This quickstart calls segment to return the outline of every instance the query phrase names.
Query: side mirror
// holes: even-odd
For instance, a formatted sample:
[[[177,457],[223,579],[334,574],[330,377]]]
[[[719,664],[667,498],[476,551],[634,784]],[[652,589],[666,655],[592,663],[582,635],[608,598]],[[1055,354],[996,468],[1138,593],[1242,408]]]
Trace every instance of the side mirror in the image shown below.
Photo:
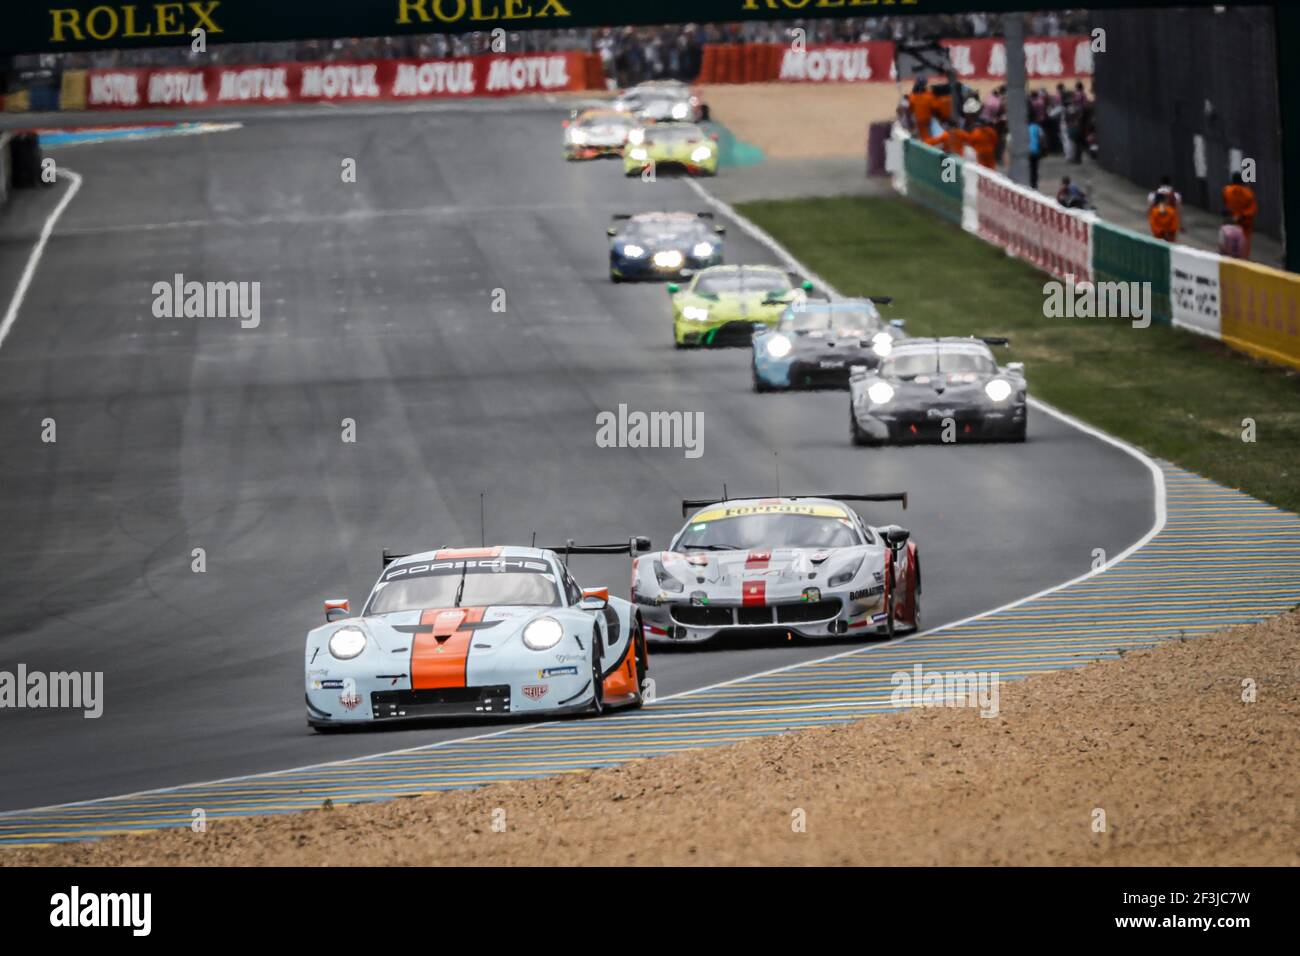
[[[666,286],[668,294],[673,295],[680,291],[680,284],[673,282],[669,282]]]
[[[881,529],[887,543],[894,548],[901,546],[910,538],[910,532],[906,529],[896,525],[891,525]]]
[[[609,226],[606,231],[608,236],[615,236],[618,232],[617,228],[613,226]]]
[[[1024,362],[1009,362],[1006,367],[1009,371],[1013,371],[1023,373],[1024,369]]]
[[[592,611],[603,610],[608,604],[608,587],[583,589],[581,598],[578,605],[580,609]]]
[[[903,330],[905,327],[905,320],[901,319],[894,319],[889,322],[890,326],[899,330]]]
[[[635,536],[632,540],[632,547],[633,553],[642,553],[650,551],[652,546],[651,541],[648,537],[642,536]]]
[[[812,292],[814,288],[813,284],[811,281],[804,279],[800,284],[800,288],[807,292]]]
[[[725,235],[726,231],[726,227],[723,225],[716,225],[712,228],[714,232],[719,235]]]
[[[328,623],[332,623],[350,616],[349,600],[346,598],[326,599],[324,603],[325,618]]]
[[[709,139],[715,142],[719,141],[719,137],[717,133],[709,133]]]

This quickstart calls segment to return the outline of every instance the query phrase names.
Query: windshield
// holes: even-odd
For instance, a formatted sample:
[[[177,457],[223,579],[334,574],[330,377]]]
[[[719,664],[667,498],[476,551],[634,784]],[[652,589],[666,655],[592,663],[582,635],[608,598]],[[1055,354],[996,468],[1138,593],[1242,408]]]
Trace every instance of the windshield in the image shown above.
[[[709,231],[697,217],[659,217],[657,218],[634,219],[629,222],[625,230],[628,235],[694,238],[705,238]]]
[[[703,139],[704,135],[698,127],[690,126],[648,126],[645,132],[645,141],[651,143],[677,143]]]
[[[630,128],[633,124],[633,120],[625,114],[611,113],[603,113],[599,114],[587,114],[580,118],[577,125],[581,128],[586,129],[601,127]]]
[[[800,333],[833,331],[838,337],[850,337],[879,329],[880,325],[877,313],[864,307],[851,308],[811,309],[805,307],[789,309],[782,321],[782,331]]]
[[[785,513],[770,513],[708,520],[707,513],[684,528],[673,550],[746,550],[777,547],[832,548],[848,547],[861,543],[853,521],[847,516],[836,517]]]
[[[996,364],[991,357],[974,352],[961,352],[937,350],[933,352],[915,352],[895,356],[880,364],[880,375],[906,380],[920,377],[926,379],[936,374],[973,376],[980,375],[993,375],[996,371]]]
[[[703,273],[696,280],[694,291],[699,294],[748,293],[787,292],[791,287],[789,278],[779,271],[765,270],[743,270]]]
[[[365,614],[384,614],[398,611],[463,606],[519,605],[553,607],[560,606],[560,592],[550,565],[543,560],[502,559],[453,560],[393,568],[385,572],[370,598]]]

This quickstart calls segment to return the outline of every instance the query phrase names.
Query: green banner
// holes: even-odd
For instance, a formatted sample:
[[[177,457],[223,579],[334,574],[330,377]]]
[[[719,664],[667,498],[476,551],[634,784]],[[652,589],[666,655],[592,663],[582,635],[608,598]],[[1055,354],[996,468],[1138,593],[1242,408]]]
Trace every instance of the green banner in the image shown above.
[[[652,0],[640,3],[619,3],[612,0],[270,0],[131,0],[125,3],[90,0],[10,0],[0,17],[0,55],[187,44],[193,30],[206,30],[206,42],[224,43],[504,30],[509,31],[603,26],[913,15],[971,11],[992,12],[1024,9],[1024,0],[709,0]],[[1145,0],[1144,6],[1205,6],[1205,0]],[[1131,6],[1132,0],[1090,0],[1090,8]],[[1040,1],[1032,5],[1035,10],[1068,9],[1078,4]]]
[[[1151,320],[1164,324],[1171,323],[1170,287],[1171,265],[1169,244],[1151,237],[1147,237],[1097,220],[1092,226],[1092,264],[1094,281],[1151,283]]]
[[[909,138],[904,143],[904,166],[907,178],[907,197],[958,225],[962,224],[963,196],[963,159]]]

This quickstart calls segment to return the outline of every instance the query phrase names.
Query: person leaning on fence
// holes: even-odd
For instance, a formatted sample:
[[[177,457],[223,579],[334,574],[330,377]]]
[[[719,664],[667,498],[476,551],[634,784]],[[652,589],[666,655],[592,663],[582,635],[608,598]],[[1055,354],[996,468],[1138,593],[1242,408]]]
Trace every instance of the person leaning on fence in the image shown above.
[[[1254,223],[1258,210],[1258,206],[1253,190],[1245,184],[1241,172],[1233,172],[1231,183],[1224,187],[1222,194],[1225,215],[1229,217],[1232,223],[1240,226],[1244,240],[1245,250],[1241,258],[1248,258],[1253,236]]]
[[[1088,209],[1089,205],[1086,195],[1078,186],[1072,183],[1069,177],[1063,177],[1057,193],[1057,202],[1065,208],[1080,209]]]
[[[1181,228],[1178,208],[1172,198],[1165,194],[1157,193],[1156,201],[1150,208],[1148,212],[1148,222],[1154,237],[1173,243],[1176,239]]]

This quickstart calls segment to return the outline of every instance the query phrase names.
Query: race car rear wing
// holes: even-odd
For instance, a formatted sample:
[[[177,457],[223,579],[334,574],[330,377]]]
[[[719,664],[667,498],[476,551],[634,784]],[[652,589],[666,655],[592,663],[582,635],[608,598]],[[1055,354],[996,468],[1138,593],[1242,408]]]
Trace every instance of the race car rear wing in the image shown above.
[[[908,495],[905,491],[898,493],[850,494],[781,495],[781,499],[794,500],[809,498],[822,498],[840,501],[865,501],[875,502],[900,501],[905,511],[908,505]],[[684,517],[692,510],[709,505],[736,500],[754,500],[768,496],[752,496],[748,499],[744,496],[731,496],[722,498],[704,499],[682,499],[682,512]]]
[[[639,553],[648,552],[651,548],[651,542],[649,538],[644,536],[633,536],[627,541],[620,544],[577,544],[571,539],[566,541],[564,545],[556,547],[544,547],[543,550],[549,550],[563,556],[566,563],[569,557],[575,555],[602,555],[625,554],[634,556]]]

